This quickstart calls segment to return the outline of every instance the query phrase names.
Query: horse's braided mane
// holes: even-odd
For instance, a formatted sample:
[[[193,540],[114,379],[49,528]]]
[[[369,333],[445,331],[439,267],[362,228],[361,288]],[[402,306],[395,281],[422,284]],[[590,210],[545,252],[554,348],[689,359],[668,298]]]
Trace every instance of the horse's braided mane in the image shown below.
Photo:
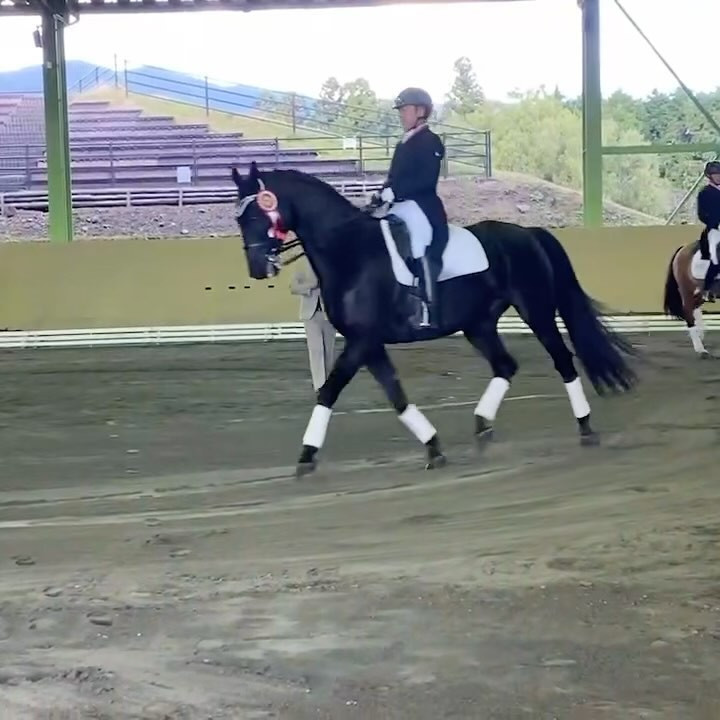
[[[347,206],[357,209],[354,205],[331,185],[313,175],[305,173],[292,169],[272,171],[281,179],[285,178],[295,180],[302,184],[311,186],[315,189],[335,198],[343,203]]]
[[[338,227],[351,223],[372,223],[373,219],[365,213],[361,212],[359,208],[339,192],[331,185],[312,175],[293,169],[273,170],[279,180],[286,179],[296,180],[300,184],[317,190],[327,197],[338,201],[341,208],[346,211],[351,211],[346,215],[344,214],[338,223]]]

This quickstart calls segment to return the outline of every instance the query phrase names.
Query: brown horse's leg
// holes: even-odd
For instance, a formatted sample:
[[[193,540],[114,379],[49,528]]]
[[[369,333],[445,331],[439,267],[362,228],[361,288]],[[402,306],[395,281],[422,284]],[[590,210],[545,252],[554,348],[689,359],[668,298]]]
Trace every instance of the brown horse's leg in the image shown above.
[[[702,312],[700,308],[703,303],[702,295],[695,292],[696,288],[695,283],[689,284],[685,282],[680,282],[679,287],[683,305],[684,316],[688,329],[688,333],[695,351],[699,355],[705,357],[709,354],[703,343],[704,335],[704,324]]]
[[[701,308],[705,301],[699,292],[696,296],[694,305],[693,314],[695,325],[698,329],[698,333],[701,340],[704,340],[705,330],[704,316]]]
[[[704,329],[703,317],[700,308],[704,301],[697,282],[693,276],[691,267],[693,255],[695,251],[695,244],[690,244],[681,248],[673,255],[667,275],[665,288],[664,305],[666,314],[685,321],[694,350],[701,358],[710,356],[703,343]]]

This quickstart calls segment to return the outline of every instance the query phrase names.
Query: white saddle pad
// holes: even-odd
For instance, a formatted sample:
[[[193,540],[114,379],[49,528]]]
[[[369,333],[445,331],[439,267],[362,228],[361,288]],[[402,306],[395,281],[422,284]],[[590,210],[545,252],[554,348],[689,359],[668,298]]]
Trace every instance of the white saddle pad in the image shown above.
[[[437,280],[442,281],[466,275],[474,274],[486,271],[489,267],[489,262],[485,251],[479,240],[469,231],[462,227],[449,224],[449,240],[442,257],[443,266]],[[412,286],[416,284],[415,278],[400,255],[390,229],[388,221],[383,219],[381,225],[383,234],[396,279],[401,285]]]
[[[692,277],[698,280],[704,280],[710,265],[710,261],[702,258],[699,250],[694,253],[691,263],[690,269]]]

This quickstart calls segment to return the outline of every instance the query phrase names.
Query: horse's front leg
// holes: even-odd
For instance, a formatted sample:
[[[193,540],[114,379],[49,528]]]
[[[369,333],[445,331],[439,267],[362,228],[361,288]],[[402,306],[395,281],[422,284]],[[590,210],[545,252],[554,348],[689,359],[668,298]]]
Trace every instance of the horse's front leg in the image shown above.
[[[703,303],[692,302],[688,301],[683,304],[684,315],[688,329],[688,333],[695,351],[701,358],[705,358],[709,357],[709,353],[704,344],[704,321],[700,305]]]
[[[317,394],[317,401],[308,424],[302,441],[303,445],[296,469],[296,476],[300,477],[314,471],[316,467],[316,455],[324,443],[333,407],[342,391],[357,373],[360,368],[364,363],[366,352],[366,346],[361,342],[346,339],[346,344],[343,350],[336,360],[332,370],[327,379]]]
[[[397,376],[396,370],[385,348],[381,345],[370,349],[367,354],[366,366],[375,379],[383,388],[388,398],[398,414],[399,419],[426,448],[426,469],[432,469],[441,467],[445,464],[446,459],[441,450],[436,429],[416,406],[408,403],[407,397]]]

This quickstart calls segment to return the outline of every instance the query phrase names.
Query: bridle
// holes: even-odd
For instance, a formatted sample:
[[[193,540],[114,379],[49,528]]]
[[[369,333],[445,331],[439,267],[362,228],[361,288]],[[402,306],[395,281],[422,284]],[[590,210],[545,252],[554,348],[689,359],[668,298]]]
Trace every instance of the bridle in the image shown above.
[[[288,232],[285,228],[282,216],[278,209],[278,199],[274,192],[267,189],[263,181],[258,178],[259,192],[240,198],[236,205],[236,219],[239,220],[250,205],[255,202],[270,221],[268,232],[269,237],[278,241],[278,246],[274,254],[276,258],[269,258],[273,262],[278,259],[288,251],[302,246],[298,237],[288,240]],[[303,257],[304,251],[286,260],[283,264],[288,265]],[[245,248],[249,249],[260,246],[260,242],[245,242]]]

